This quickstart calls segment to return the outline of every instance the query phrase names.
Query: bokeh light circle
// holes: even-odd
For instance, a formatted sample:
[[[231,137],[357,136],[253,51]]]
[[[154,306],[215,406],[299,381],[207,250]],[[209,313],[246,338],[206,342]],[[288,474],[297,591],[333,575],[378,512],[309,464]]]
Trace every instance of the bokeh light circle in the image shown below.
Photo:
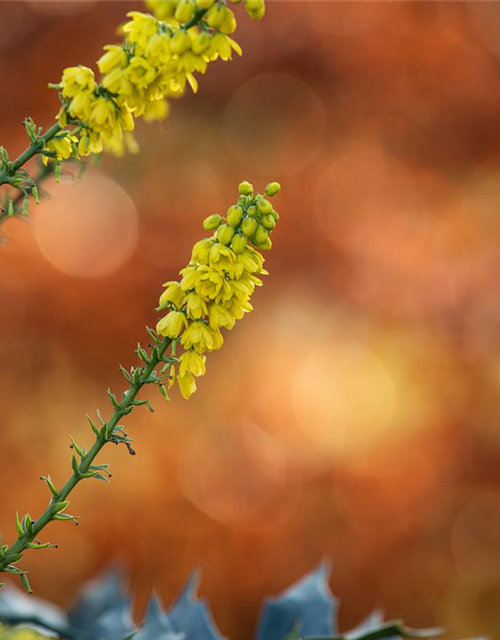
[[[265,175],[271,178],[296,173],[306,168],[316,157],[321,147],[324,133],[325,117],[325,106],[318,94],[302,80],[292,75],[277,73],[266,73],[251,79],[238,89],[230,100],[225,112],[224,129],[225,140],[229,149],[242,166],[259,175]]]
[[[109,275],[118,270],[130,257],[136,248],[138,237],[138,217],[136,207],[125,191],[112,179],[96,172],[90,172],[82,179],[57,185],[51,184],[48,189],[52,196],[37,207],[34,217],[34,230],[37,243],[44,256],[56,269],[70,276],[81,278],[97,278]]]
[[[282,452],[276,441],[253,425],[248,425],[239,429],[232,425],[213,423],[206,425],[204,431],[199,433],[191,442],[185,454],[182,467],[182,481],[184,494],[201,511],[217,521],[229,525],[242,524],[250,519],[254,521],[266,510],[278,491],[282,489],[284,481],[284,460]]]

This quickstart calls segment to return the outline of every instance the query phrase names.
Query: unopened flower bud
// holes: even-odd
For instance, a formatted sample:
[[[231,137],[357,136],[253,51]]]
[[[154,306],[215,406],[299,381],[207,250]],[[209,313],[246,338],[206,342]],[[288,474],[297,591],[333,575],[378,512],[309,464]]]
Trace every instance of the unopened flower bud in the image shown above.
[[[206,15],[206,20],[208,24],[211,28],[218,29],[223,25],[226,19],[226,13],[227,9],[224,5],[217,3],[210,8]]]
[[[216,214],[215,214],[208,216],[203,222],[203,228],[206,230],[212,230],[218,228],[221,223],[223,219],[220,215]]]
[[[229,224],[234,227],[240,223],[243,213],[243,211],[241,207],[237,205],[229,207],[227,211],[227,220]]]
[[[171,46],[171,52],[180,55],[186,52],[191,46],[191,39],[188,33],[184,30],[180,30],[175,33],[172,39]]]
[[[267,199],[263,198],[262,198],[258,200],[257,204],[257,208],[260,214],[265,215],[269,214],[272,212],[273,208],[271,204]]]
[[[197,0],[197,4],[200,9],[208,9],[214,4],[215,0]]]
[[[249,237],[253,236],[257,229],[258,224],[256,219],[252,217],[246,217],[243,221],[241,225],[241,229],[244,234]]]
[[[276,222],[273,217],[272,214],[267,214],[262,217],[262,224],[267,230],[271,230],[275,228],[276,224]]]
[[[264,0],[245,0],[245,7],[249,16],[254,20],[261,20],[265,13],[265,5]]]
[[[253,192],[253,185],[247,181],[242,181],[239,185],[238,189],[240,194],[243,195],[251,195]]]
[[[186,0],[181,0],[177,5],[175,12],[175,19],[181,23],[181,24],[187,22],[194,16],[195,10],[195,6],[193,2]]]
[[[231,243],[231,249],[237,254],[242,254],[245,249],[247,245],[247,237],[240,233],[233,235]]]
[[[259,224],[253,236],[252,241],[253,241],[259,246],[266,241],[267,238],[269,238],[269,235],[267,230],[263,225]]]
[[[279,215],[277,211],[273,209],[271,213],[271,214],[276,222],[278,221],[280,216]]]
[[[218,228],[217,233],[217,238],[220,243],[226,245],[230,243],[232,238],[234,234],[234,228],[226,224],[224,224]]]
[[[272,182],[265,186],[265,194],[270,197],[272,197],[280,192],[281,188],[281,185],[277,182]]]
[[[247,210],[247,215],[252,216],[256,216],[258,213],[257,207],[255,205],[251,205]]]
[[[203,32],[198,35],[195,39],[192,45],[192,50],[194,54],[199,55],[203,54],[207,50],[210,45],[211,40],[211,36],[207,33]]]

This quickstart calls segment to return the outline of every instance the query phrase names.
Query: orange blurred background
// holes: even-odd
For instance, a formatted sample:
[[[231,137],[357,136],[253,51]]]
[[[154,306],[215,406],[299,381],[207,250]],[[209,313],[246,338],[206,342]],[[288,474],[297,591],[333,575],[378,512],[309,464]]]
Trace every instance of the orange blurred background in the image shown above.
[[[154,311],[161,288],[186,263],[204,216],[229,207],[243,178],[260,188],[273,179],[284,187],[276,205],[282,216],[267,264],[270,275],[255,297],[256,310],[228,336],[224,350],[209,357],[208,373],[189,403],[177,396],[170,406],[154,395],[155,415],[139,409],[126,422],[139,454],[131,459],[122,448],[110,448],[100,460],[112,463],[114,478],[109,486],[88,482],[76,491],[71,510],[83,517],[78,528],[62,523],[47,532],[60,549],[29,554],[24,563],[37,594],[67,606],[78,582],[118,559],[129,567],[139,612],[153,585],[168,604],[194,567],[204,567],[203,589],[223,633],[237,640],[250,637],[263,595],[278,592],[325,557],[333,559],[332,590],[341,598],[340,623],[344,630],[377,605],[411,625],[448,624],[453,635],[499,634],[500,621],[500,4],[476,2],[292,2],[269,0],[265,21],[256,25],[236,6],[244,58],[211,66],[197,94],[175,103],[166,127],[139,125],[140,155],[106,159],[77,183],[70,177],[49,188],[51,199],[37,208],[31,221],[11,220],[2,229],[12,241],[0,250],[0,385],[2,397],[0,523],[6,542],[14,537],[14,511],[38,513],[48,500],[38,476],[49,473],[59,483],[70,473],[70,434],[82,444],[92,439],[84,414],[108,409],[105,387],[124,388],[117,366],[136,364],[132,351],[156,320]],[[0,1],[0,140],[14,156],[26,146],[21,120],[28,115],[47,127],[59,106],[47,83],[58,80],[63,66],[94,63],[128,9],[141,9],[141,2],[46,2]]]

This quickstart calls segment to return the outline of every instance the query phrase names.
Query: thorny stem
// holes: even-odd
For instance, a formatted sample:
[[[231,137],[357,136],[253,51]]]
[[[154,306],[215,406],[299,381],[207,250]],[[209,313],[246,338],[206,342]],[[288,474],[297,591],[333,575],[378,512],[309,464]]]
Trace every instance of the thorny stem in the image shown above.
[[[14,544],[9,548],[4,559],[0,561],[0,574],[12,562],[11,558],[23,554],[38,535],[54,518],[57,514],[56,504],[66,500],[70,494],[90,468],[100,451],[107,443],[112,442],[112,434],[120,419],[129,413],[134,406],[133,402],[141,389],[149,380],[171,343],[171,339],[164,339],[152,352],[151,361],[143,369],[139,381],[131,383],[129,389],[125,393],[123,399],[114,412],[111,418],[101,429],[92,447],[82,459],[77,469],[58,492],[58,497],[54,496],[46,509],[33,524],[33,528],[31,533],[26,532],[18,537]]]
[[[46,143],[53,138],[63,129],[57,122],[42,136],[36,141],[31,143],[25,150],[11,165],[0,172],[0,186],[7,184],[17,171],[43,150]],[[192,18],[181,27],[182,30],[187,30],[194,26],[199,25],[208,10],[206,9],[199,9]],[[8,218],[13,216],[9,215],[8,211],[0,211],[0,225]],[[49,175],[50,171],[42,172],[43,176],[34,180],[38,184],[42,181]],[[17,204],[24,198],[21,194],[16,199],[13,203]]]
[[[56,123],[42,136],[36,141],[31,143],[25,150],[16,160],[12,162],[11,166],[0,172],[0,186],[6,184],[11,177],[23,166],[43,149],[45,143],[54,138],[61,130],[60,124]]]
[[[53,164],[49,164],[41,166],[39,173],[35,176],[34,181],[38,189],[44,183],[46,179],[54,173],[54,168]],[[21,204],[25,196],[25,195],[22,191],[13,199],[14,209]],[[7,209],[0,211],[0,227],[5,220],[14,216],[9,216]],[[18,213],[13,214],[17,217],[23,217]]]

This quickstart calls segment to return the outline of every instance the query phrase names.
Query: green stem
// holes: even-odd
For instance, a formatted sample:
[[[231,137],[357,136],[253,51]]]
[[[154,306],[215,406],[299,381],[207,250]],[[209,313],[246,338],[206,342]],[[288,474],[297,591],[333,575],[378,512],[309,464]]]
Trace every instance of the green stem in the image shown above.
[[[8,550],[4,559],[0,561],[0,574],[12,562],[8,559],[24,553],[42,530],[52,521],[57,514],[57,504],[66,500],[73,490],[83,478],[82,476],[87,473],[102,448],[108,443],[112,441],[110,437],[121,418],[128,414],[138,393],[144,385],[148,383],[153,372],[161,361],[172,340],[165,339],[153,350],[151,361],[143,369],[139,381],[131,383],[122,401],[115,410],[109,421],[104,425],[91,448],[82,459],[77,469],[66,482],[57,495],[52,498],[47,508],[33,524],[32,534],[27,532],[23,535],[19,535],[18,538]]]
[[[10,167],[3,170],[0,174],[0,186],[6,184],[11,177],[23,166],[43,149],[45,143],[55,137],[61,130],[61,126],[57,123],[49,129],[46,132],[43,136],[35,142],[32,142],[28,148],[14,161],[12,163]]]
[[[24,193],[20,192],[13,200],[14,208],[14,215],[9,216],[7,209],[0,211],[0,226],[4,223],[6,219],[14,217],[21,217],[22,213],[17,210],[17,209],[25,197]],[[38,187],[43,184],[48,177],[53,174],[54,170],[54,163],[49,163],[46,165],[42,165],[37,176],[34,179],[34,181]]]

